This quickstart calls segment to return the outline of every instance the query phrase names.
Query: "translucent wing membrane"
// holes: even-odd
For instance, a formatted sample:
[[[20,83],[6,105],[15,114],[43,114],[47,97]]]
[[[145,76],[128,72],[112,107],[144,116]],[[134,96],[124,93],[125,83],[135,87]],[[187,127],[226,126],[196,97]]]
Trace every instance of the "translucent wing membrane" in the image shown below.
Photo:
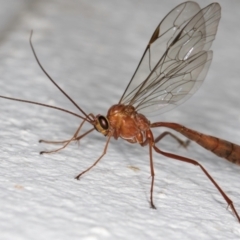
[[[208,71],[212,58],[212,51],[209,50],[216,34],[218,25],[221,15],[221,9],[219,3],[213,3],[202,9],[201,10],[197,3],[191,2],[186,2],[179,5],[170,12],[162,21],[158,26],[152,36],[148,44],[141,60],[119,103],[133,105],[137,111],[144,113],[163,110],[166,111],[180,104],[193,95],[202,83]]]

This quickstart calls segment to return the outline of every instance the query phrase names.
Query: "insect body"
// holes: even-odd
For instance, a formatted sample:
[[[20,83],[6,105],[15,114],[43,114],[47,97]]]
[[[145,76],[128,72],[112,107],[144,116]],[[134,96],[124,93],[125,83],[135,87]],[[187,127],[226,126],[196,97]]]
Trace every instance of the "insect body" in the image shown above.
[[[107,134],[113,136],[117,140],[119,136],[120,137],[127,141],[131,143],[136,143],[143,144],[144,141],[146,137],[146,133],[149,129],[150,127],[150,123],[144,115],[137,113],[134,107],[133,106],[118,104],[119,105],[115,105],[109,109],[107,116],[108,122],[109,120],[110,127]]]
[[[107,116],[87,114],[64,92],[48,74],[44,69],[38,59],[31,41],[32,33],[30,39],[30,44],[34,55],[40,67],[50,80],[78,109],[82,115],[71,112],[65,109],[31,101],[1,96],[0,97],[7,99],[35,104],[52,108],[77,116],[83,120],[79,127],[71,139],[64,141],[57,142],[41,140],[39,142],[52,143],[63,143],[62,147],[49,152],[45,151],[40,153],[49,153],[56,152],[66,147],[69,143],[79,140],[89,134],[95,129],[107,137],[106,144],[102,154],[91,166],[76,177],[78,179],[97,164],[105,154],[111,137],[115,139],[121,138],[131,143],[137,143],[143,146],[148,145],[149,149],[150,169],[152,178],[150,192],[150,207],[155,208],[153,201],[154,173],[152,150],[167,157],[199,166],[205,174],[218,190],[232,210],[240,223],[240,218],[232,202],[202,165],[195,160],[163,151],[156,144],[167,135],[170,135],[182,145],[186,146],[188,142],[184,142],[170,132],[164,132],[156,138],[153,137],[152,128],[161,127],[167,127],[180,133],[221,157],[225,158],[233,163],[240,164],[240,146],[231,143],[214,137],[205,135],[192,130],[175,123],[161,122],[152,123],[143,115],[149,112],[157,112],[166,111],[182,103],[195,93],[204,80],[210,65],[212,58],[212,51],[209,50],[217,32],[218,25],[221,15],[221,6],[217,3],[213,3],[202,9],[194,2],[185,2],[174,8],[159,24],[151,37],[138,66],[122,96],[118,104],[112,106],[108,111]],[[92,126],[87,132],[80,134],[82,126],[87,122]]]

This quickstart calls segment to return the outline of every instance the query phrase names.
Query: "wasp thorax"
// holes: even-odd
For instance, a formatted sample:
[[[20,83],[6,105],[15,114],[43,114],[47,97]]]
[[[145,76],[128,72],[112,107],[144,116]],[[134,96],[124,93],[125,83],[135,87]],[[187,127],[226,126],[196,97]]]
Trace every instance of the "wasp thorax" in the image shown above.
[[[107,116],[119,114],[120,113],[124,110],[125,106],[122,104],[115,104],[117,105],[113,105],[108,111],[108,112]]]
[[[104,116],[99,115],[99,116],[96,117],[96,122],[94,126],[96,130],[100,132],[104,135],[106,136],[108,134],[109,128],[109,124],[108,119]]]

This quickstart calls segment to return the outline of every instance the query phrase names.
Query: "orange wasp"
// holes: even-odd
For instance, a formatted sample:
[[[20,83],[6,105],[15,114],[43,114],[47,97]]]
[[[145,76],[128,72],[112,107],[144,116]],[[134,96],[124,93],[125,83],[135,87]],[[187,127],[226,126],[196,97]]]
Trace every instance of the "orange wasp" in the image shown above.
[[[111,138],[117,139],[121,138],[131,143],[137,143],[143,146],[149,145],[149,152],[151,177],[150,200],[150,207],[156,209],[153,202],[154,172],[154,167],[152,153],[153,149],[158,153],[170,158],[199,166],[212,183],[213,183],[232,210],[240,223],[240,218],[231,200],[224,192],[203,166],[194,160],[167,152],[161,150],[156,144],[168,134],[184,146],[185,143],[170,132],[164,132],[154,139],[151,128],[164,127],[169,128],[178,132],[219,156],[224,158],[233,163],[240,164],[240,146],[221,139],[203,134],[187,128],[177,123],[161,122],[152,123],[145,117],[144,113],[155,112],[159,114],[160,110],[166,111],[182,103],[195,93],[204,80],[210,65],[212,59],[213,53],[209,50],[216,34],[221,14],[221,6],[217,3],[213,3],[202,9],[194,2],[186,2],[179,5],[172,10],[167,15],[159,24],[153,34],[133,75],[118,104],[112,106],[108,111],[107,116],[88,114],[79,107],[57,84],[48,74],[44,69],[38,59],[32,44],[32,31],[30,38],[30,45],[36,60],[43,71],[49,79],[78,109],[82,115],[54,106],[31,101],[1,96],[1,98],[29,103],[43,106],[63,111],[76,116],[83,120],[74,135],[68,140],[60,142],[40,140],[40,142],[51,143],[61,143],[63,147],[50,151],[42,151],[41,153],[50,153],[57,152],[65,147],[70,143],[74,141],[78,141],[90,133],[95,129],[108,138],[102,154],[90,167],[75,177],[77,179],[94,167],[102,158],[106,154],[109,142]],[[86,133],[79,134],[82,127],[87,121],[92,127]]]

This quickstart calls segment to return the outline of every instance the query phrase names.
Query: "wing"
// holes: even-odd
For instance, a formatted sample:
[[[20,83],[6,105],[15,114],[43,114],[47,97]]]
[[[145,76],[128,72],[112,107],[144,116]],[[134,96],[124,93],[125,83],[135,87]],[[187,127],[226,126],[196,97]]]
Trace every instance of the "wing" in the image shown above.
[[[194,2],[185,2],[174,8],[162,21],[157,27],[150,40],[135,72],[124,93],[119,102],[126,105],[133,105],[137,111],[144,113],[163,110],[166,111],[182,103],[195,93],[202,83],[208,71],[212,58],[212,51],[209,50],[217,32],[218,25],[221,15],[221,6],[217,3],[213,3],[202,9]]]

